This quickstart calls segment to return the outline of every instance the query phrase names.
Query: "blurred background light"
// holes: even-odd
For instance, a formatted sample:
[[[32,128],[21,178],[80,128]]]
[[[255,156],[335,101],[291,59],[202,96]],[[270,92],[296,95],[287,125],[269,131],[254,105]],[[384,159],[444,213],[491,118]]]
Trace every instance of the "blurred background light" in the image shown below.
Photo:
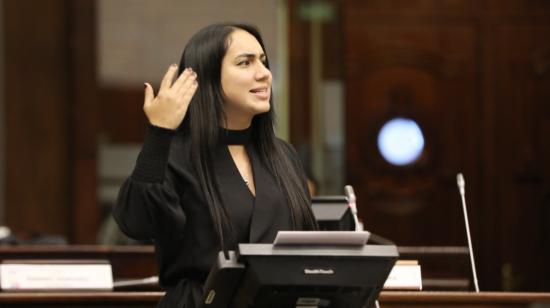
[[[410,164],[416,161],[421,154],[424,148],[424,139],[422,131],[416,122],[410,119],[404,118],[394,118],[384,124],[378,135],[378,149],[385,160],[394,165],[402,166]]]

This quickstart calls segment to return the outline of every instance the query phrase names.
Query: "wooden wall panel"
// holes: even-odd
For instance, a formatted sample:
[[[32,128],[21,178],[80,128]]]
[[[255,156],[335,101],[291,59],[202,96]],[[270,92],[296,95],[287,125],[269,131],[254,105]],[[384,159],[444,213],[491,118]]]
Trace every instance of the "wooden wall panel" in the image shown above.
[[[67,219],[69,187],[68,175],[69,145],[68,134],[70,127],[67,122],[69,101],[68,88],[68,39],[65,34],[67,23],[67,13],[63,1],[3,1],[5,75],[6,161],[6,223],[15,230],[28,234],[36,232],[43,233],[66,235],[68,231]]]
[[[6,217],[7,223],[18,235],[49,234],[61,235],[74,243],[95,243],[98,226],[99,209],[97,204],[96,159],[98,128],[97,111],[98,105],[95,75],[95,0],[83,1],[48,0],[44,1],[4,1],[5,56],[6,96]]]
[[[137,89],[109,87],[111,88],[99,87],[99,101],[98,106],[102,111],[99,116],[98,130],[100,138],[104,138],[104,142],[137,143],[142,143],[145,135],[145,131],[148,122],[142,108],[144,96],[143,87],[139,85]]]
[[[366,223],[374,230],[382,229],[389,238],[399,238],[398,243],[404,245],[451,245],[464,244],[458,195],[454,183],[455,173],[459,170],[472,177],[476,170],[472,167],[467,169],[469,159],[474,160],[476,145],[468,142],[475,130],[475,89],[472,80],[476,79],[474,64],[467,59],[475,59],[475,29],[468,25],[437,27],[422,22],[389,27],[380,24],[348,19],[349,27],[347,31],[349,45],[347,62],[346,91],[346,102],[357,102],[347,105],[348,169],[350,182],[356,185],[363,202],[359,204]],[[377,134],[383,123],[395,116],[400,116],[415,119],[424,131],[426,139],[426,151],[418,166],[409,168],[391,168],[378,153],[376,142]],[[401,228],[390,228],[396,222]],[[448,219],[428,219],[435,216]],[[389,225],[384,231],[384,222]]]
[[[548,126],[548,113],[543,113],[549,101],[548,92],[550,85],[549,73],[550,59],[550,21],[543,25],[532,22],[527,23],[512,21],[496,26],[495,82],[496,120],[496,153],[495,162],[498,167],[498,176],[495,181],[499,190],[496,212],[500,214],[500,246],[506,278],[504,282],[506,288],[526,290],[535,287],[540,290],[549,287],[548,280],[540,281],[536,279],[540,270],[546,266],[549,247],[548,234],[544,234],[544,225],[550,223],[549,204],[544,204],[544,183],[548,184],[549,173],[544,168],[544,161],[549,159],[544,149],[550,135],[543,135]]]
[[[543,261],[549,257],[550,228],[546,227],[550,222],[548,120],[549,68],[550,4],[543,1],[348,1],[343,2],[342,22],[345,35],[345,62],[348,182],[356,186],[361,214],[369,230],[395,240],[398,244],[417,245],[466,245],[462,214],[455,179],[457,171],[466,175],[468,205],[481,285],[484,289],[538,290],[547,289],[550,283],[550,266]],[[392,167],[382,159],[376,148],[376,135],[383,122],[394,116],[404,116],[416,119],[424,130],[427,146],[417,165],[403,168]]]
[[[95,34],[96,18],[95,13],[97,4],[95,0],[86,0],[84,1],[69,1],[67,4],[70,14],[68,31],[71,45],[71,87],[70,91],[72,105],[69,122],[71,127],[70,137],[71,143],[71,153],[70,174],[71,182],[74,186],[71,196],[70,219],[71,229],[70,238],[72,243],[83,244],[95,243],[99,224],[99,219],[97,167],[97,149],[100,106],[97,83],[96,70],[96,38]]]
[[[309,150],[308,145],[311,138],[311,118],[305,115],[311,115],[310,66],[310,30],[308,21],[299,16],[299,9],[300,1],[289,0],[288,4],[290,8],[289,11],[289,40],[288,44],[289,48],[289,74],[292,78],[289,84],[289,113],[290,117],[289,121],[290,139],[292,143],[303,149]]]

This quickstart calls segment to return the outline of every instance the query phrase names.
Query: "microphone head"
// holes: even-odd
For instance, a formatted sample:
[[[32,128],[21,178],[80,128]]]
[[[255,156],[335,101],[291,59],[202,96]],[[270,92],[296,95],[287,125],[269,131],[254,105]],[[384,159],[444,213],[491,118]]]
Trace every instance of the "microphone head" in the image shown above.
[[[458,173],[456,179],[457,177],[457,185],[461,194],[464,194],[465,192],[465,181],[463,176],[462,173]]]
[[[351,185],[347,185],[344,187],[346,198],[347,198],[349,202],[356,202],[356,198],[353,187]]]

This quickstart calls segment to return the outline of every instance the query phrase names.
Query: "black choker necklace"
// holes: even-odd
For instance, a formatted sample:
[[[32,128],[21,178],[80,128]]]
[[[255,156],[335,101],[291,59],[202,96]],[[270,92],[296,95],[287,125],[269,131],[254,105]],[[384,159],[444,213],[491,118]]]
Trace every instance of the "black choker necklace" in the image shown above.
[[[251,129],[251,125],[249,128],[242,130],[231,130],[223,128],[220,129],[220,139],[224,144],[231,145],[245,145],[249,143],[251,139],[252,127]]]

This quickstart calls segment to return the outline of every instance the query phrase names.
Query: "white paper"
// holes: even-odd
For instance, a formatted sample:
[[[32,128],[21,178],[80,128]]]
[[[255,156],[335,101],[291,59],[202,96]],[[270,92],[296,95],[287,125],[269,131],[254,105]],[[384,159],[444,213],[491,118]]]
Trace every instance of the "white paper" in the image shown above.
[[[110,264],[0,264],[0,284],[2,290],[18,291],[45,290],[58,290],[63,289],[76,290],[111,290],[113,286],[112,271]]]
[[[405,290],[422,290],[422,286],[421,273],[420,265],[410,265],[408,264],[404,265],[396,264],[393,268],[388,277],[384,285],[383,289],[388,290],[394,289]]]

